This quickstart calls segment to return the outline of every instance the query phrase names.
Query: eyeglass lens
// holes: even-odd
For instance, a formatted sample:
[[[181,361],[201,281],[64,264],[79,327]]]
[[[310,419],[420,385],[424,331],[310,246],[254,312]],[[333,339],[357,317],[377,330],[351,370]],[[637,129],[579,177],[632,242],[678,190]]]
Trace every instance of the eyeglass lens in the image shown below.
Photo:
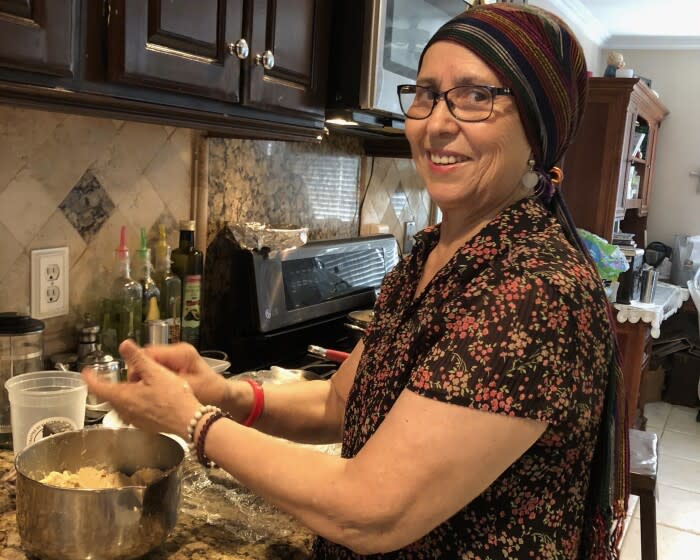
[[[417,86],[411,88],[402,88],[399,92],[400,104],[405,115],[410,118],[419,119],[427,118],[431,114],[436,103],[436,99],[444,98],[450,112],[458,119],[466,121],[479,121],[487,119],[491,114],[493,106],[493,96],[491,91],[487,88],[479,86],[460,86],[439,94],[425,87]]]

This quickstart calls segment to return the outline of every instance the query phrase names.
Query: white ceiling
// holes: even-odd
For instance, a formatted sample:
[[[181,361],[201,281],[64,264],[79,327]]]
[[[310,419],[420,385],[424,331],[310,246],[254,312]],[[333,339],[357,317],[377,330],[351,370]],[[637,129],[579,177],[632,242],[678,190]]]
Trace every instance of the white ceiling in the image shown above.
[[[560,4],[563,9],[574,12],[582,20],[590,19],[590,27],[595,28],[598,37],[604,40],[601,46],[621,48],[700,48],[700,2],[696,0],[554,0],[555,4]]]

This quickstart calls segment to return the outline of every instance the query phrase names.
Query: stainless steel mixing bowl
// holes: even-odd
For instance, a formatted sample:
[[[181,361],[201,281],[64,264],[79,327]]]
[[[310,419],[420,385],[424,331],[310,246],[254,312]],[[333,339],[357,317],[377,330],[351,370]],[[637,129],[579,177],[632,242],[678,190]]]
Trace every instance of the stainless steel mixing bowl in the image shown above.
[[[17,521],[23,549],[44,560],[129,559],[141,556],[164,542],[176,522],[180,499],[184,449],[170,437],[127,428],[119,429],[93,428],[79,431],[65,432],[43,439],[20,452],[15,459],[17,474],[16,495]],[[97,490],[59,488],[39,482],[48,472],[67,470],[74,472],[85,466],[103,467],[130,475],[139,468],[150,467],[165,470],[165,476],[149,485]]]

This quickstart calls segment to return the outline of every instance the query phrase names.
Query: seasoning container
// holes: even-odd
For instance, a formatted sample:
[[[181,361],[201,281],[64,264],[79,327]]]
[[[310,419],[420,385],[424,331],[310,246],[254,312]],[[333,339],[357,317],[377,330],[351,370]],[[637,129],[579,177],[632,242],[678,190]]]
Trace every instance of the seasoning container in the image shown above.
[[[108,381],[112,383],[119,383],[121,376],[121,365],[120,361],[98,347],[96,351],[86,356],[78,365],[80,372],[84,367],[89,367],[104,381]],[[86,416],[93,419],[100,418],[112,409],[109,402],[101,400],[94,394],[88,393],[86,404]]]

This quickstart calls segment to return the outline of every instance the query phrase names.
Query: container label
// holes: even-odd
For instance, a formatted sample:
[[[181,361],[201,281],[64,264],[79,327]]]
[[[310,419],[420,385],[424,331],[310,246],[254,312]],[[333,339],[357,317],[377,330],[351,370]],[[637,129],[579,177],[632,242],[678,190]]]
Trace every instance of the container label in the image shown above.
[[[182,321],[182,330],[181,332],[182,340],[191,344],[197,347],[199,342],[199,332],[201,308],[201,275],[188,275],[183,280],[183,298]]]
[[[26,441],[27,446],[31,445],[45,438],[55,434],[78,429],[78,425],[73,419],[65,417],[49,417],[41,420],[32,425],[28,431]]]

